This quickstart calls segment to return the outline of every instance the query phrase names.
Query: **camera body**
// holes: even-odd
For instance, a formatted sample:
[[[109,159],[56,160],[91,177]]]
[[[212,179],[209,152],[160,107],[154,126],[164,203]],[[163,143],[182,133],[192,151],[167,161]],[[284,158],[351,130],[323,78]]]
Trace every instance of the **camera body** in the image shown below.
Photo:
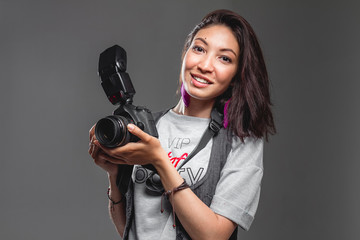
[[[157,131],[155,125],[152,115],[151,111],[144,107],[139,106],[135,106],[131,104],[125,104],[118,107],[113,113],[113,114],[99,120],[95,127],[95,133],[96,137],[101,144],[107,147],[112,148],[122,146],[130,142],[136,142],[140,139],[132,134],[127,130],[127,125],[130,123],[137,125],[140,129],[149,134],[155,137],[158,137]]]
[[[110,102],[114,105],[121,105],[112,113],[114,114],[101,119],[96,123],[95,132],[96,137],[101,144],[107,147],[112,148],[125,145],[130,142],[135,142],[139,140],[136,136],[132,135],[127,129],[127,124],[132,123],[136,125],[145,132],[155,137],[158,137],[158,135],[151,111],[144,107],[139,106],[135,106],[132,104],[135,91],[129,75],[126,71],[127,59],[125,50],[118,45],[114,45],[100,54],[98,72],[101,80],[101,84]]]
[[[158,137],[155,123],[151,111],[144,107],[136,106],[132,104],[135,91],[129,75],[126,71],[127,60],[126,51],[118,45],[114,45],[101,53],[99,59],[98,73],[100,77],[101,84],[110,102],[114,105],[120,105],[111,115],[99,120],[95,127],[95,135],[101,145],[111,148],[119,147],[131,142],[135,142],[139,140],[136,136],[130,133],[127,129],[127,125],[131,123],[136,125],[145,132],[154,137]],[[133,169],[133,165],[118,165],[117,185],[123,195],[126,193]],[[157,170],[150,164],[143,166],[153,171]]]

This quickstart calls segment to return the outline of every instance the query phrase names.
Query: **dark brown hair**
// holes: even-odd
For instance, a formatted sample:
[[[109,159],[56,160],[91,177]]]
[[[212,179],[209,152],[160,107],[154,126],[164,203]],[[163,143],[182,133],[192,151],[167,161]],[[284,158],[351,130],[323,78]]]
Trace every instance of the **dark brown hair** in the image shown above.
[[[252,136],[259,138],[263,137],[267,140],[269,134],[275,134],[276,131],[272,115],[268,76],[262,52],[256,36],[250,24],[241,16],[229,10],[216,10],[206,15],[202,20],[190,33],[186,39],[182,55],[183,59],[193,40],[198,31],[211,25],[224,25],[230,28],[235,36],[239,45],[240,51],[237,72],[229,88],[221,95],[216,99],[215,106],[219,112],[223,112],[224,108],[225,102],[231,98],[227,110],[228,127],[243,141],[245,137]]]

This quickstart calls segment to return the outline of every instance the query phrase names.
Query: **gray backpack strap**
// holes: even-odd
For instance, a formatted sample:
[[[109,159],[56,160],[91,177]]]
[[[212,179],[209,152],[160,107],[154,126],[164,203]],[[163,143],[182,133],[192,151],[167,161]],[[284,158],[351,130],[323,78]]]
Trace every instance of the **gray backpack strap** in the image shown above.
[[[208,127],[202,136],[199,142],[192,152],[190,153],[178,168],[179,169],[180,169],[193,157],[205,147],[210,140],[211,139],[218,134],[220,130],[223,126],[222,125],[222,117],[218,111],[214,109],[213,109],[211,113],[211,119]]]
[[[126,222],[124,230],[123,240],[128,240],[128,236],[131,226],[132,220],[134,216],[134,188],[133,183],[134,182],[130,181],[127,192],[126,191],[125,198],[125,210]]]

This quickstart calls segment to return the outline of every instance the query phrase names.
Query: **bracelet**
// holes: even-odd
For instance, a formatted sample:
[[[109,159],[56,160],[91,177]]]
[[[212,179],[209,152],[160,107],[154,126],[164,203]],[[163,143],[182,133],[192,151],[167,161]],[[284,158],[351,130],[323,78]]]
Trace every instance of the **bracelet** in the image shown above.
[[[183,190],[190,187],[186,182],[185,178],[184,180],[182,184],[181,184],[177,187],[176,187],[171,190],[166,191],[162,194],[161,201],[161,213],[165,212],[164,211],[163,206],[163,199],[166,195],[167,199],[169,199],[169,197],[174,195],[177,192],[181,190]],[[176,226],[175,221],[175,207],[173,204],[173,228],[177,227]]]
[[[172,190],[169,190],[163,193],[163,195],[167,197],[169,200],[169,196],[172,194],[174,194],[179,191],[184,189],[189,188],[189,185],[186,183],[185,178],[182,184],[181,184],[177,187]]]
[[[124,197],[122,196],[120,200],[116,202],[113,200],[111,198],[109,194],[110,192],[110,186],[107,191],[107,194],[108,198],[111,202],[111,206],[113,209],[113,205],[115,205],[121,203],[123,201]]]

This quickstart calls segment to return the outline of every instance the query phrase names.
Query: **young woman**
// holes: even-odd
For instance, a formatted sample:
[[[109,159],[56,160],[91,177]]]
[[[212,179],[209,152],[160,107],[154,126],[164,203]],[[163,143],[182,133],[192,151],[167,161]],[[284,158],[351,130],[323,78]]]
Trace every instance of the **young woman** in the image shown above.
[[[94,134],[94,126],[90,131],[90,147],[89,152],[96,164],[107,171],[109,179],[109,212],[119,234],[127,239],[236,239],[237,226],[247,230],[252,222],[258,205],[263,168],[262,162],[263,150],[263,140],[275,132],[270,101],[268,77],[261,50],[254,32],[245,19],[233,12],[226,10],[218,10],[207,14],[187,37],[183,51],[180,80],[182,96],[176,106],[163,114],[157,122],[158,139],[147,134],[132,124],[128,124],[128,130],[140,138],[139,142],[129,143],[124,146],[110,149],[100,145]],[[186,158],[196,147],[201,140],[204,132],[208,131],[210,120],[213,112],[220,112],[223,128],[213,137],[187,163],[182,165]],[[131,183],[127,192],[120,192],[116,185],[116,179],[118,172],[117,164],[135,165]],[[149,190],[148,184],[157,180],[162,184],[164,191],[157,195]],[[140,166],[150,164],[156,168],[157,174]]]

